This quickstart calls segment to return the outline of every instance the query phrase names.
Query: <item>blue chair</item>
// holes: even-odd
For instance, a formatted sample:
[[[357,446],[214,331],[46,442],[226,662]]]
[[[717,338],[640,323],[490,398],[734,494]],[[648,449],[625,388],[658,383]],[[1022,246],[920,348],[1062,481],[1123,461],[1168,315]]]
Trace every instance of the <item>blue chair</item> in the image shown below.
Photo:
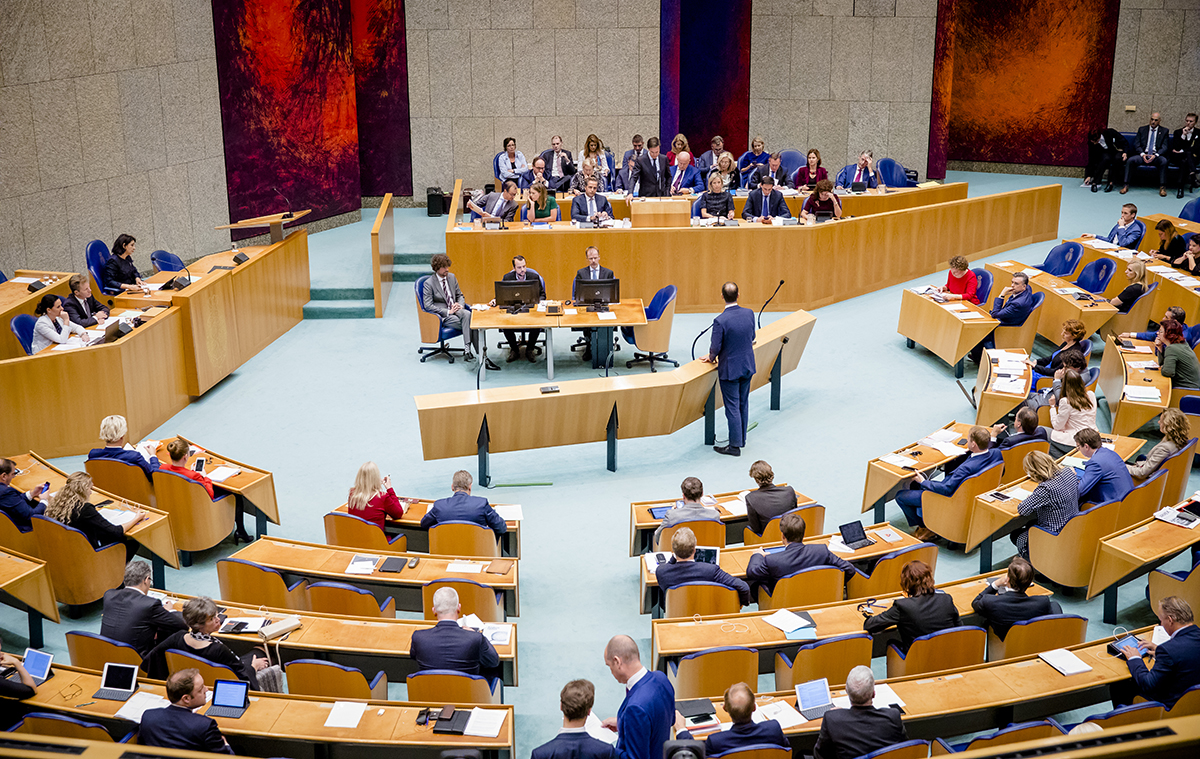
[[[990,272],[982,268],[970,270],[977,276],[977,285],[976,296],[980,304],[986,308],[986,304],[989,299],[993,284],[993,277]]]
[[[295,659],[285,665],[289,693],[339,699],[373,699],[386,700],[388,682],[384,671],[379,671],[370,682],[360,669],[317,659]]]
[[[1159,167],[1154,165],[1146,165],[1138,162],[1130,176],[1131,181],[1141,177],[1151,177],[1151,185],[1158,185]],[[1121,136],[1125,139],[1130,157],[1134,157],[1135,151],[1133,147],[1137,138],[1136,132],[1121,132]],[[1178,164],[1171,162],[1168,157],[1167,173],[1168,177],[1167,183],[1170,184],[1170,175],[1177,173],[1182,169]],[[1170,146],[1171,139],[1169,135],[1165,145]],[[1123,163],[1120,169],[1123,176],[1124,168]]]
[[[1066,242],[1053,247],[1042,264],[1036,264],[1032,267],[1058,277],[1065,277],[1073,273],[1084,252],[1083,246],[1076,242]]]
[[[1083,723],[1095,723],[1104,729],[1159,720],[1163,718],[1164,707],[1163,703],[1150,701],[1120,707],[1106,712],[1089,716],[1085,719]],[[1077,725],[1065,725],[1065,729],[1070,730]]]
[[[32,355],[32,342],[36,320],[34,316],[27,314],[20,314],[12,318],[9,326],[25,351],[27,355]]]
[[[1200,222],[1200,198],[1195,198],[1188,201],[1179,213],[1179,218],[1195,222]]]
[[[408,701],[435,704],[451,703],[456,704],[498,704],[503,702],[503,688],[499,678],[493,678],[490,682],[482,676],[463,673],[454,670],[434,669],[417,672],[407,675]]]
[[[928,756],[930,745],[929,741],[914,739],[882,748],[858,758],[861,759],[923,759]]]
[[[889,678],[903,677],[948,669],[955,669],[981,664],[985,661],[987,633],[984,628],[973,626],[959,626],[941,630],[915,638],[908,650],[902,650],[895,642],[889,643],[886,650],[887,670]]]
[[[632,360],[626,362],[627,368],[632,368],[636,363],[649,362],[652,373],[656,371],[655,362],[666,362],[678,367],[678,362],[669,358],[666,352],[669,348],[671,330],[675,308],[677,289],[675,285],[669,285],[660,289],[654,296],[646,311],[647,324],[633,327],[621,327],[621,333],[625,340],[635,348],[641,347],[645,352],[640,354],[635,350]]]
[[[699,218],[701,215],[701,204],[703,200],[703,197],[699,197],[691,206],[691,217],[695,218]]]
[[[30,712],[5,732],[50,736],[73,739],[91,740],[103,743],[113,743],[113,737],[103,725],[96,723],[83,721],[69,716],[52,713]],[[130,730],[116,742],[125,744],[135,735],[135,730]]]
[[[151,262],[157,272],[177,272],[185,270],[184,264],[181,259],[177,256],[164,250],[156,250],[151,255]]]
[[[454,363],[455,355],[465,355],[465,348],[453,348],[447,345],[446,341],[462,335],[462,329],[444,326],[440,317],[435,313],[424,308],[422,294],[425,283],[432,275],[426,275],[418,279],[414,284],[414,290],[417,307],[421,342],[428,344],[437,343],[437,347],[419,346],[418,351],[422,363],[432,356],[441,355],[447,356],[450,364]]]
[[[499,160],[500,156],[504,154],[505,151],[499,151],[494,157],[492,163],[493,170],[492,173],[496,181],[496,186],[498,190],[501,187],[503,180],[500,174]]]
[[[729,749],[721,753],[708,754],[709,759],[737,759],[741,757],[756,759],[791,759],[793,750],[774,744],[750,744]]]
[[[608,176],[608,180],[606,188],[607,191],[613,191],[615,184],[615,179],[617,175],[617,171],[615,167],[615,156],[605,147],[604,157],[609,169]]]
[[[97,239],[88,243],[85,249],[85,263],[97,286],[103,294],[112,295],[120,294],[120,288],[108,288],[104,286],[103,271],[104,265],[111,256],[110,250],[103,241]]]
[[[1093,294],[1100,294],[1104,292],[1116,270],[1116,263],[1109,258],[1100,258],[1085,266],[1073,284]]]
[[[769,158],[769,153],[765,151],[757,159],[751,151],[747,151],[738,159],[737,164],[739,172],[739,178],[745,177],[743,173],[747,168],[753,164],[765,164]]]
[[[880,181],[887,186],[901,188],[910,186],[904,167],[893,159],[889,158],[881,158],[877,165]]]
[[[8,278],[6,276],[1,270],[0,273],[0,283],[2,283],[6,282]]]
[[[775,653],[775,681],[777,690],[792,690],[796,684],[824,678],[832,685],[844,684],[849,672],[854,666],[870,664],[873,644],[873,638],[870,633],[860,632],[820,640],[801,645],[792,657],[782,651]]]
[[[781,151],[781,167],[786,172],[785,176],[790,177],[802,166],[806,164],[806,159],[805,154],[793,149],[790,149]]]
[[[952,745],[939,738],[935,740],[942,750],[933,749],[935,754],[956,753],[974,749],[980,749],[1021,742],[1061,736],[1066,734],[1066,730],[1053,719],[1047,719],[1010,725],[989,735],[980,736],[966,743]]]

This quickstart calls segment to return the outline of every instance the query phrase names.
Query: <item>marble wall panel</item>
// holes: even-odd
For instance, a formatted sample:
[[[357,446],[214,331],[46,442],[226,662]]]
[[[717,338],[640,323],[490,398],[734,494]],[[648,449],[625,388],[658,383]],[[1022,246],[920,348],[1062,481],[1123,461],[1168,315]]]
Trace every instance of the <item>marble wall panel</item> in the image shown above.
[[[93,42],[89,15],[85,7],[78,9],[67,7],[60,1],[42,0],[42,15],[49,68],[49,78],[56,79],[88,75],[94,72]]]
[[[176,41],[174,16],[172,0],[133,0],[133,41],[136,48],[138,66],[154,66],[176,62]]]
[[[150,270],[149,255],[156,249],[149,180],[147,172],[141,172],[107,180],[110,212],[112,220],[112,230],[114,237],[124,233],[130,234],[137,238],[137,253],[134,258],[140,270]]]
[[[41,82],[31,85],[29,89],[37,148],[37,157],[42,190],[64,187],[84,181],[78,109],[76,105],[75,88],[71,79]]]
[[[508,30],[490,31],[471,31],[470,38],[471,115],[476,116],[514,116],[514,85],[515,73],[513,44],[514,33]]]
[[[598,54],[597,31],[590,29],[564,29],[555,31],[555,54],[556,72],[555,81],[556,115],[571,115],[593,113],[597,111],[598,87]]]
[[[120,92],[117,73],[105,73],[73,80],[79,115],[79,129],[81,141],[82,163],[85,181],[92,182],[121,175],[127,171],[127,165],[124,135],[120,118],[121,104]]]
[[[5,87],[50,79],[49,55],[42,15],[41,0],[6,0],[0,3],[0,69]]]
[[[456,117],[469,116],[471,112],[471,79],[470,66],[463,63],[464,51],[469,51],[471,35],[470,31],[454,30],[430,30],[428,44],[431,102],[430,114],[435,117]]]
[[[213,22],[211,3],[194,0],[173,0],[172,9],[175,29],[176,59],[180,61],[205,59],[215,57],[215,48]]]
[[[25,266],[32,269],[53,270],[71,262],[68,226],[63,223],[60,212],[66,210],[67,202],[66,188],[57,188],[22,196],[20,200],[23,239],[25,248]]]
[[[136,172],[166,166],[166,145],[163,120],[162,91],[160,85],[158,68],[141,68],[119,72],[118,77],[121,100],[121,113],[129,171]]]
[[[576,0],[533,0],[533,29],[576,29]]]
[[[215,157],[187,164],[187,176],[194,247],[193,255],[199,257],[214,252],[228,249],[230,241],[229,230],[218,230],[214,227],[230,223],[228,205],[225,166],[223,157]]]
[[[455,178],[462,178],[465,186],[480,188],[490,180],[492,167],[491,160],[495,153],[496,143],[493,126],[494,119],[479,117],[453,119],[452,132]]]
[[[133,40],[133,8],[131,0],[87,0],[90,16],[93,39],[99,41],[124,40],[128,43]],[[133,68],[138,65],[136,48],[134,44],[98,44],[94,44],[95,68],[96,73],[121,71]]]
[[[453,188],[454,170],[454,148],[451,125],[453,120],[448,118],[410,118],[410,129],[412,144],[413,182],[414,193],[419,197],[423,197],[427,187],[439,186],[448,191]]]
[[[113,233],[108,193],[108,184],[105,179],[66,187],[66,209],[70,267],[62,270],[83,271],[86,267],[84,252],[87,244],[92,240],[101,239],[109,246],[116,237]]]
[[[0,145],[5,146],[0,152],[0,199],[40,191],[40,183],[35,132],[29,84],[0,88]],[[18,212],[17,228],[19,228],[19,206],[8,206]]]
[[[162,107],[167,164],[172,165],[199,160],[205,157],[204,130],[199,93],[198,63],[194,61],[159,66],[159,77],[162,96]]]
[[[874,31],[871,58],[871,76],[870,99],[876,101],[908,101],[911,96],[913,72],[913,21],[907,18],[882,17],[874,19]],[[932,48],[927,53],[932,58]]]
[[[188,169],[186,165],[174,165],[148,172],[155,243],[155,247],[147,250],[145,246],[138,246],[144,255],[156,249],[166,250],[186,259],[193,257],[195,246],[191,215],[192,208],[188,178]]]
[[[1137,61],[1134,77],[1134,91],[1139,93],[1160,94],[1175,94],[1181,52],[1182,34],[1185,17],[1184,11],[1161,11],[1147,10],[1142,12],[1137,49]],[[1194,56],[1197,49],[1195,40],[1189,40],[1189,48]]]
[[[829,17],[810,16],[806,17],[797,16],[792,18],[791,59],[791,86],[790,97],[794,99],[827,100],[830,96],[830,82],[832,59],[833,19]]]

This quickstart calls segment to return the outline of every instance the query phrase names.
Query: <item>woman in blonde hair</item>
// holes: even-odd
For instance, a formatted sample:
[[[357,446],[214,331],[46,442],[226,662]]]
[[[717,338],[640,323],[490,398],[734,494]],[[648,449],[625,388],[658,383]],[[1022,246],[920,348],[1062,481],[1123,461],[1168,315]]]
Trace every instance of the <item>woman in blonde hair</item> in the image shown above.
[[[739,186],[740,182],[735,159],[732,154],[726,151],[721,153],[718,157],[714,168],[709,172],[709,177],[715,176],[719,176],[723,182],[723,191],[733,193]]]
[[[348,504],[349,513],[371,522],[383,530],[386,518],[400,519],[404,513],[404,507],[392,488],[390,476],[381,477],[379,468],[372,460],[362,465],[358,471],[353,488],[349,491]]]
[[[1186,416],[1178,408],[1168,408],[1159,416],[1158,425],[1164,439],[1155,445],[1147,456],[1139,456],[1135,464],[1127,464],[1127,468],[1131,476],[1141,479],[1147,478],[1157,471],[1165,459],[1182,449],[1190,440],[1190,425]]]
[[[671,148],[667,154],[668,166],[674,166],[678,155],[683,152],[693,153],[692,152],[685,134],[679,133],[672,139]]]
[[[1073,467],[1060,465],[1048,454],[1038,451],[1031,451],[1023,461],[1024,471],[1036,486],[1032,494],[1018,505],[1018,511],[1021,516],[1036,516],[1036,526],[1056,535],[1060,532],[1070,518],[1078,513],[1078,475]],[[1021,557],[1028,560],[1028,527],[1015,531],[1010,537]]]
[[[82,532],[94,548],[99,548],[115,543],[125,543],[127,564],[137,552],[138,544],[124,536],[146,517],[140,512],[138,517],[123,526],[117,526],[105,519],[89,501],[92,493],[92,477],[85,472],[76,472],[68,476],[66,482],[46,507],[45,516]]]
[[[600,183],[600,187],[603,187],[603,181],[598,178],[596,174],[597,165],[594,159],[589,158],[582,160],[579,172],[572,176],[569,186],[569,192],[571,196],[583,194],[586,188],[588,180],[595,177]]]
[[[1130,280],[1130,284],[1116,296],[1110,300],[1111,304],[1117,307],[1120,313],[1127,313],[1137,300],[1146,290],[1146,272],[1145,263],[1139,260],[1133,260],[1127,264],[1124,274]]]

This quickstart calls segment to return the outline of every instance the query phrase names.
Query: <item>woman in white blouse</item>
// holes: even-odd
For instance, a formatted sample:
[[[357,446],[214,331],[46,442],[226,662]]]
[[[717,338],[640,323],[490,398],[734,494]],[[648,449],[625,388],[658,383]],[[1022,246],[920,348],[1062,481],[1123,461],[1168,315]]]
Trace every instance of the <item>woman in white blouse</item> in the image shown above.
[[[72,323],[63,308],[60,295],[45,294],[34,309],[39,318],[36,320],[32,342],[32,353],[35,354],[52,344],[65,343],[72,334],[85,335],[86,331],[82,326]]]
[[[1094,393],[1086,389],[1079,372],[1069,368],[1064,373],[1060,396],[1057,406],[1050,406],[1051,424],[1050,434],[1052,456],[1061,456],[1075,448],[1074,436],[1079,430],[1088,428],[1097,429],[1096,418],[1096,398]]]

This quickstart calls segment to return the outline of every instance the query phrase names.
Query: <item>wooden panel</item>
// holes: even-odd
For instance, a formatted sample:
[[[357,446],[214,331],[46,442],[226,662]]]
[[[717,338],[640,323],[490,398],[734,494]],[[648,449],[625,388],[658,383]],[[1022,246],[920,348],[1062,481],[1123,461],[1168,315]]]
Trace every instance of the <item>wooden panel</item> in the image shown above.
[[[301,320],[303,316],[303,306],[310,298],[310,286],[308,260],[307,229],[300,228],[291,232],[283,242],[270,246],[264,254],[253,257],[232,272],[234,281],[234,302],[238,320],[238,338],[241,355],[239,364],[247,361]]]
[[[25,356],[25,351],[11,329],[11,320],[20,313],[33,315],[35,306],[45,293],[54,293],[65,297],[69,292],[68,280],[72,273],[17,270],[9,275],[9,280],[0,284],[0,360]],[[35,293],[28,293],[28,285],[10,281],[16,277],[32,277],[40,279],[44,277],[58,277],[59,279],[48,284],[46,288]],[[94,294],[98,299],[102,297],[99,290],[94,290]]]
[[[392,285],[391,272],[395,251],[395,238],[394,215],[392,203],[392,193],[387,193],[383,199],[370,235],[372,255],[372,268],[375,311],[375,318],[383,318]]]
[[[186,387],[183,343],[181,337],[183,319],[179,309],[173,307],[147,324],[137,329],[134,334],[114,345],[120,348],[121,380],[125,395],[124,415],[127,419],[129,440],[141,440],[166,420],[187,406],[190,401]],[[98,419],[94,428],[98,433],[99,423]],[[101,419],[107,414],[99,413]]]
[[[222,271],[211,274],[211,280],[203,280],[172,296],[173,302],[181,307],[184,314],[183,345],[187,359],[187,390],[190,396],[200,396],[235,370],[242,362],[238,336],[238,317],[234,301],[234,281],[229,272]]]
[[[0,550],[0,590],[34,610],[57,623],[60,621],[58,609],[45,561],[8,550]]]

